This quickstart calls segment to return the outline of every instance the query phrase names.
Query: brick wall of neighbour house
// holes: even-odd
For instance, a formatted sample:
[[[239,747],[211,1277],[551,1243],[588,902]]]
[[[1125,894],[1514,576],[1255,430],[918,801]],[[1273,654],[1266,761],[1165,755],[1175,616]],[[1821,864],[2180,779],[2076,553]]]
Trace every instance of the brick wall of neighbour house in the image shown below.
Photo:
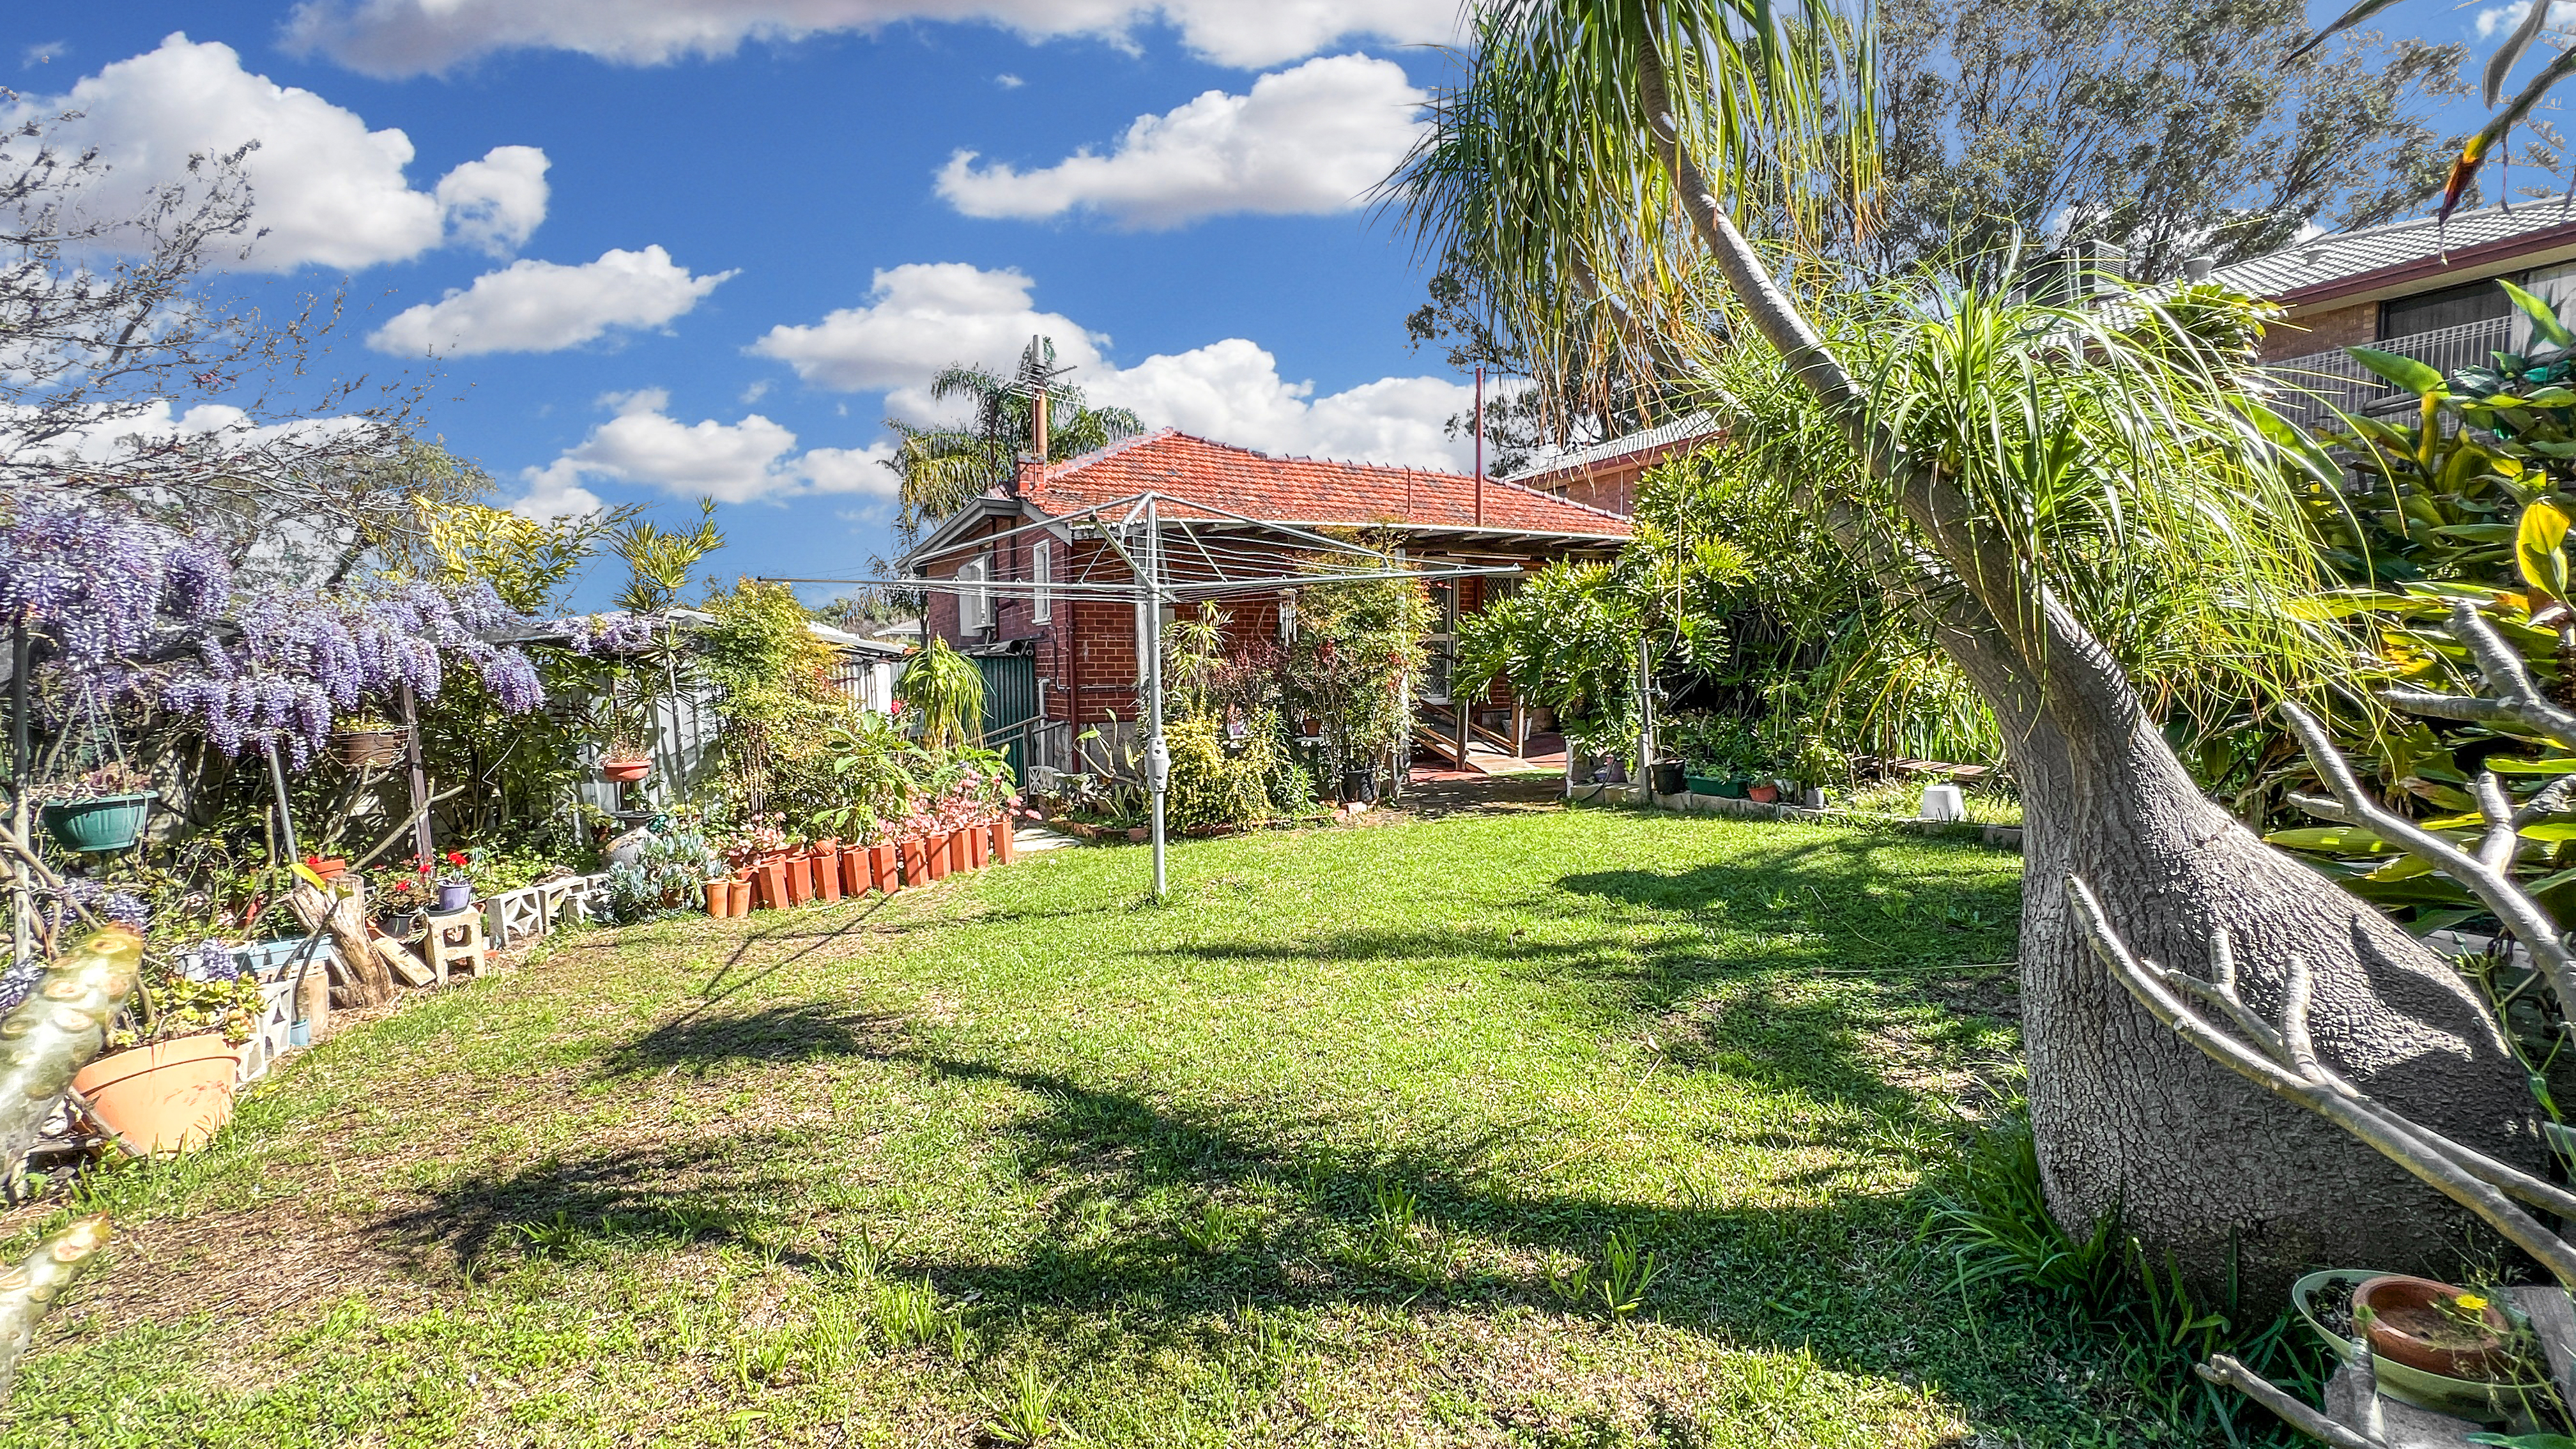
[[[1569,501],[1625,516],[1633,514],[1639,480],[1648,465],[1643,462],[1621,462],[1594,469],[1587,475],[1577,474],[1557,492]]]
[[[2268,326],[2260,348],[2263,360],[2275,361],[2329,351],[2345,346],[2366,345],[2376,340],[2380,304],[2374,301],[2304,313]]]

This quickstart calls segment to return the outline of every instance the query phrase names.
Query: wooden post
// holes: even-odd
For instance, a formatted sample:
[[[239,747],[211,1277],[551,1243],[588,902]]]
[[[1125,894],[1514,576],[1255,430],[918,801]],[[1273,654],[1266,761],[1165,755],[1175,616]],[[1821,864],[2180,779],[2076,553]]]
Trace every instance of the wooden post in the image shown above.
[[[422,861],[432,860],[433,838],[428,802],[429,795],[413,690],[407,684],[400,687],[400,700],[406,732],[406,750],[412,808],[418,815],[414,826],[416,857]]]
[[[1485,367],[1480,363],[1476,368],[1474,399],[1474,525],[1481,530],[1483,524],[1485,463],[1484,458],[1484,395]]]

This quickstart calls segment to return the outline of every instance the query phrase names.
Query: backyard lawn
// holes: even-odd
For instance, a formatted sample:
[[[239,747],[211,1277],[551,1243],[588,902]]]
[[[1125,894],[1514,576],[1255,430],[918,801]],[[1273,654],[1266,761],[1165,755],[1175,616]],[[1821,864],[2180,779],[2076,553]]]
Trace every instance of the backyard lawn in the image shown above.
[[[0,1433],[2,1445],[974,1444],[1060,1438],[1098,1444],[1892,1445],[2131,1442],[2155,1432],[2086,1339],[2007,1297],[1967,1300],[1916,1239],[1915,1189],[1976,1078],[2009,1063],[2017,857],[1888,832],[1499,804],[1383,826],[1257,835],[1177,846],[1170,903],[1145,904],[1141,849],[1066,849],[886,901],[571,935],[533,967],[414,1005],[293,1058],[214,1149],[175,1168],[125,1170],[101,1191],[121,1217],[113,1255],[48,1320]]]

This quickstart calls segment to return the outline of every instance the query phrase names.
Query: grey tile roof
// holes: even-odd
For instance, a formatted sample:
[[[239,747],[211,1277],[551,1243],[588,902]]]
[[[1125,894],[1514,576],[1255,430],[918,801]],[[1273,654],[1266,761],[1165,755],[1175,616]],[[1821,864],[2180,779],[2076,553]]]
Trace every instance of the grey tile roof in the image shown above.
[[[2278,252],[2217,269],[2211,280],[2251,295],[2273,297],[2528,234],[2576,226],[2576,210],[2564,206],[2562,198],[2546,198],[2454,214],[2445,229],[2429,216],[2348,233],[2326,234],[2300,241]]]
[[[1705,411],[1690,413],[1665,424],[1585,447],[1539,458],[1511,476],[1508,481],[1524,483],[1538,477],[1568,473],[1644,451],[1706,437],[1722,431],[1722,423],[1715,412]]]

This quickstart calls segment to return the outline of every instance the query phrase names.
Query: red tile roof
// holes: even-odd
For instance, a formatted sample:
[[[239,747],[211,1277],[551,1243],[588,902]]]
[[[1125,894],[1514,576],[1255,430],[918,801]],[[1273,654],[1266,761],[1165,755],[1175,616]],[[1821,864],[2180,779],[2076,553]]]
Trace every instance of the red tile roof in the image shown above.
[[[1311,525],[1400,527],[1623,539],[1632,534],[1629,519],[1492,478],[1482,483],[1482,522],[1477,522],[1477,480],[1470,476],[1389,466],[1272,456],[1163,429],[1045,468],[1025,464],[1013,490],[1036,508],[1054,517],[1149,491],[1269,522]]]

